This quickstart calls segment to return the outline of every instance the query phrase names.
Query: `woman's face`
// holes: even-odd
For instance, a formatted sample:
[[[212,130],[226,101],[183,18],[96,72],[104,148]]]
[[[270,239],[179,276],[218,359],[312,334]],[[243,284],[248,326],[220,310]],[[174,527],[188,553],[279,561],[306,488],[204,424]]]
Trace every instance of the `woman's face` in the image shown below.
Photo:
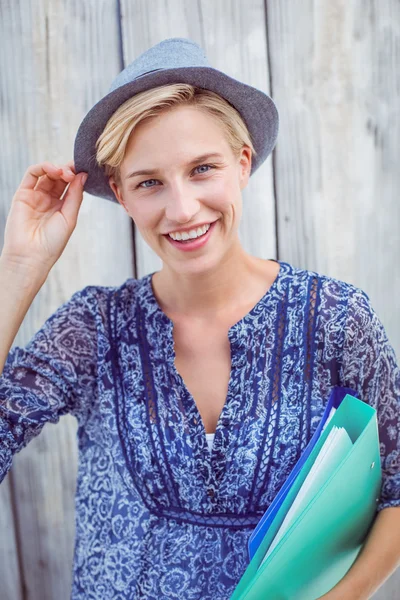
[[[211,116],[195,107],[179,106],[141,123],[130,136],[124,159],[120,168],[121,184],[117,185],[114,178],[110,177],[110,184],[118,200],[132,218],[144,239],[170,269],[184,274],[197,273],[216,267],[233,251],[239,247],[238,228],[242,211],[241,191],[248,182],[251,166],[251,149],[244,145],[239,157],[235,157],[226,139],[222,126]],[[188,232],[201,226],[212,224],[205,236],[189,242],[173,241],[168,234],[178,232]]]

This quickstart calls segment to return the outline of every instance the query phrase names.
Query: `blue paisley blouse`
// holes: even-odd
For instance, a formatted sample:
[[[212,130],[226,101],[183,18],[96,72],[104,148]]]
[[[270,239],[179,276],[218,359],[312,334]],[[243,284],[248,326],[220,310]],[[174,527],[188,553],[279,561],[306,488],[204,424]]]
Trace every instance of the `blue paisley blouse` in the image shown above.
[[[56,423],[63,414],[70,412],[78,419],[79,464],[76,494],[76,533],[71,600],[228,600],[248,564],[247,542],[252,531],[276,495],[316,429],[333,386],[349,386],[378,411],[383,485],[377,511],[400,504],[400,372],[392,346],[365,292],[344,282],[279,261],[280,270],[274,283],[248,314],[230,328],[231,370],[227,398],[219,418],[211,452],[207,444],[204,426],[196,405],[174,363],[173,323],[161,309],[152,290],[152,273],[140,279],[129,278],[119,287],[90,285],[77,292],[51,315],[25,348],[11,348],[0,381],[0,481],[5,477],[14,456],[49,422]]]

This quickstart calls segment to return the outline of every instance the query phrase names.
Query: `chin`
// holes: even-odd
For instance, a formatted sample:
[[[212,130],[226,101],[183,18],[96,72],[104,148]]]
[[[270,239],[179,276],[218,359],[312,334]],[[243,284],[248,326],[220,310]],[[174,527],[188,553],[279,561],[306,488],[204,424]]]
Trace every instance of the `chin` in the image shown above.
[[[179,274],[189,276],[191,275],[196,276],[200,276],[210,274],[223,268],[223,264],[222,257],[217,257],[214,252],[214,256],[206,256],[189,259],[187,260],[175,261],[168,266]]]

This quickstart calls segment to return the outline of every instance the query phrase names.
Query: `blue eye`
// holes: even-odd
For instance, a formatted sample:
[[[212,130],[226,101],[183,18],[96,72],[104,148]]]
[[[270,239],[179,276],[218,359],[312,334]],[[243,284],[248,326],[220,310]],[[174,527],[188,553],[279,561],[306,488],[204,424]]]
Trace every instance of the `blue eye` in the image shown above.
[[[195,168],[195,170],[200,169],[203,167],[207,167],[208,168],[205,172],[205,170],[201,171],[201,173],[205,173],[209,171],[207,170],[215,167],[214,166],[209,164],[202,164],[204,165],[199,165],[199,166]]]
[[[136,187],[137,188],[148,189],[155,186],[152,183],[160,181],[156,179],[150,179],[139,183]],[[195,171],[199,169],[206,168],[206,170],[199,171],[199,174],[206,173],[211,169],[215,168],[215,166],[210,164],[203,164],[198,166],[193,170]],[[144,185],[146,184],[151,184],[149,185]]]
[[[144,184],[154,182],[159,180],[154,179],[150,179],[139,183],[137,187],[145,187],[143,188],[153,187],[152,185],[148,186],[149,185],[142,185]]]

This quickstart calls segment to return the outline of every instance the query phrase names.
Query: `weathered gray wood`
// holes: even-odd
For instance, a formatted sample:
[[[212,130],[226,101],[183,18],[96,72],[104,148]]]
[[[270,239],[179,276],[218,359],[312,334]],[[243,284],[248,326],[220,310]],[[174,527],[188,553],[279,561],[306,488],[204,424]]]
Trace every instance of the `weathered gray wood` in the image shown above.
[[[131,2],[127,0],[122,0],[123,14],[122,28],[125,64],[131,62],[135,57],[163,39],[170,37],[187,37],[200,44],[204,49],[212,66],[221,70],[268,93],[269,89],[269,80],[263,0],[250,0],[245,3],[238,0],[187,2],[180,0],[165,2],[161,0]],[[264,258],[276,258],[276,250],[274,202],[272,180],[272,161],[270,156],[251,179],[243,194],[243,216],[239,231],[240,238],[245,249],[252,254]],[[139,276],[161,269],[160,260],[138,234],[136,242],[136,252]]]
[[[400,183],[397,155],[400,140],[399,73],[398,65],[400,22],[400,4],[393,1],[315,3],[307,0],[300,5],[287,0],[283,2],[268,2],[267,22],[274,97],[280,110],[281,128],[276,157],[276,179],[280,257],[299,266],[312,269],[353,283],[366,291],[383,322],[393,345],[400,357],[400,320],[398,311],[393,310],[393,300],[400,294],[400,278],[397,262],[400,251],[398,188]]]
[[[11,497],[10,474],[2,483],[0,487],[0,563],[1,567],[0,572],[0,596],[2,600],[23,600],[18,560],[17,545],[14,516],[13,514]]]
[[[2,93],[0,178],[1,184],[1,237],[13,193],[29,164],[46,160],[62,164],[73,158],[73,142],[78,125],[89,109],[108,89],[111,82],[120,69],[117,2],[108,0],[92,2],[33,0],[29,2],[10,2],[2,6],[0,36],[2,48],[0,55],[0,72]],[[56,425],[46,425],[42,434],[14,459],[11,481],[16,502],[16,512],[13,516],[21,532],[20,556],[23,569],[16,580],[17,552],[15,548],[13,527],[4,519],[13,512],[8,495],[9,475],[2,486],[0,536],[3,541],[2,556],[7,557],[0,569],[1,588],[0,595],[3,600],[3,589],[16,591],[9,599],[18,598],[19,583],[25,584],[29,600],[65,600],[70,597],[74,531],[74,496],[77,467],[76,423],[72,417],[65,417]],[[77,290],[89,284],[118,285],[133,274],[133,264],[130,220],[121,206],[86,195],[81,206],[77,226],[63,254],[35,299],[15,340],[15,344],[24,345],[54,311]]]

